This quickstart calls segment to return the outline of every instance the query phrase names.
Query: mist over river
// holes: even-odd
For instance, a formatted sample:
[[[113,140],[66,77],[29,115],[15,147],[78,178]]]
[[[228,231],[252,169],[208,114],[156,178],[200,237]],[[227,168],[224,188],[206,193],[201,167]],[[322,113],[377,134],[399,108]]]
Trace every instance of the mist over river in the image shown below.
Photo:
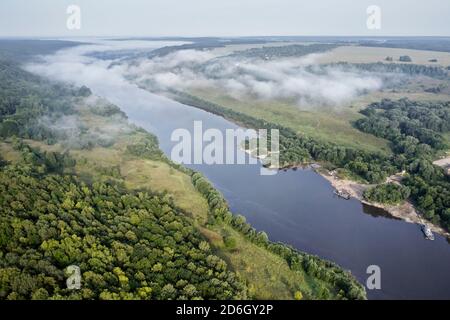
[[[333,195],[333,189],[325,179],[310,169],[282,171],[275,175],[260,175],[260,164],[230,165],[189,165],[189,167],[201,172],[223,193],[233,212],[243,214],[255,229],[266,231],[272,241],[281,241],[289,244],[300,250],[328,259],[351,271],[363,285],[368,277],[366,270],[369,265],[378,265],[381,269],[381,290],[367,290],[369,299],[450,299],[450,245],[444,237],[436,235],[436,241],[425,241],[419,226],[390,218],[382,211],[364,206],[356,199],[344,200]],[[194,121],[202,121],[204,129],[215,128],[223,132],[228,128],[237,129],[236,125],[220,117],[151,93],[139,88],[124,77],[119,68],[110,68],[112,60],[100,59],[88,54],[93,51],[106,52],[113,50],[132,50],[137,41],[108,41],[61,50],[54,55],[45,57],[41,62],[26,66],[29,70],[51,78],[89,87],[94,94],[105,98],[119,107],[126,113],[132,123],[142,127],[158,136],[161,148],[169,157],[174,143],[170,138],[174,129],[183,128],[193,131]],[[168,45],[162,42],[140,41],[139,48],[149,50]]]

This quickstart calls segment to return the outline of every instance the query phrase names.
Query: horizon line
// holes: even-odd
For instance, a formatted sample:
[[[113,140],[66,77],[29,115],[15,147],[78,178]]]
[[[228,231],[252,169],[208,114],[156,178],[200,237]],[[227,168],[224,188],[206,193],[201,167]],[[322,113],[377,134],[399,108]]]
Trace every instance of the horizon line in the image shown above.
[[[209,38],[216,39],[226,39],[249,38],[450,38],[450,35],[250,35],[228,36],[202,35],[179,35],[181,36],[173,35],[72,35],[74,36],[66,35],[41,35],[0,35],[0,39],[34,39],[76,38],[115,38],[138,39],[187,39],[196,38],[205,39]]]

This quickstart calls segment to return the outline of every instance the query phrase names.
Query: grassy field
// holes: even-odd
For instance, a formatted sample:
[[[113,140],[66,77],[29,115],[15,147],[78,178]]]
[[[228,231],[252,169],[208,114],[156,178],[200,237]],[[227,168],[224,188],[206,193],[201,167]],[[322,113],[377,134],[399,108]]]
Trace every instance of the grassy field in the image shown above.
[[[109,148],[97,147],[87,150],[71,150],[70,153],[77,161],[75,168],[76,174],[87,180],[94,178],[97,180],[109,180],[113,171],[116,170],[118,180],[123,181],[126,187],[133,190],[147,189],[158,192],[167,192],[173,199],[175,204],[182,209],[198,219],[200,223],[205,223],[208,212],[208,206],[206,200],[197,192],[192,184],[189,176],[169,166],[168,164],[161,161],[154,161],[131,156],[126,154],[122,144],[119,143]],[[55,144],[50,146],[38,141],[25,140],[29,144],[47,151],[62,151],[65,149],[59,144]]]
[[[0,142],[0,154],[4,160],[12,162],[15,162],[20,160],[21,156],[19,152],[15,151],[10,143],[2,142]]]
[[[363,149],[368,151],[390,153],[390,149],[387,141],[359,131],[352,126],[351,122],[360,118],[361,116],[358,112],[360,108],[352,107],[312,109],[301,109],[293,103],[279,101],[245,100],[238,100],[230,96],[214,90],[198,89],[190,91],[191,94],[220,105],[264,120],[277,123],[293,129],[300,133],[310,136],[323,141],[332,142],[341,145]]]
[[[405,55],[410,56],[413,64],[432,65],[441,65],[446,67],[450,65],[450,53],[434,51],[397,48],[371,47],[352,45],[344,45],[331,50],[328,52],[318,54],[315,61],[318,63],[329,63],[345,61],[351,63],[361,63],[386,62],[385,58],[389,56],[393,58],[392,63],[401,63],[398,57]],[[211,50],[214,55],[224,55],[232,53],[236,51],[241,51],[254,48],[282,46],[299,44],[300,45],[307,45],[315,42],[273,42],[264,44],[247,44],[231,45]],[[431,62],[431,60],[436,58],[437,62]]]
[[[239,233],[227,226],[223,226],[222,231],[217,231],[216,235],[225,232],[236,240],[236,246],[231,249],[227,249],[223,242],[215,245],[216,253],[224,259],[232,269],[248,281],[249,285],[250,293],[258,299],[292,299],[295,292],[300,291],[305,298],[310,298],[317,295],[320,289],[320,286],[327,287],[325,283],[312,278],[305,273],[300,271],[292,271],[284,259],[248,241]]]
[[[194,215],[200,224],[204,224],[207,221],[208,207],[206,200],[197,192],[192,184],[190,177],[183,173],[174,169],[164,162],[137,159],[127,161],[121,165],[121,173],[123,176],[127,187],[131,189],[138,189],[147,188],[160,191],[163,190],[169,193],[174,199],[177,206]]]
[[[359,111],[372,102],[379,101],[384,98],[397,99],[407,97],[412,100],[448,100],[450,89],[450,84],[445,81],[423,77],[413,77],[404,81],[394,90],[388,90],[367,94],[346,105],[335,107],[318,107],[298,106],[294,101],[264,100],[247,97],[237,99],[216,88],[195,88],[189,89],[189,93],[200,98],[243,113],[272,122],[275,122],[317,139],[346,146],[360,148],[367,151],[380,151],[384,153],[390,153],[390,149],[387,141],[359,131],[352,126],[352,122],[360,118]],[[354,63],[364,63],[383,62],[388,55],[394,58],[393,63],[397,63],[400,56],[409,55],[412,59],[412,63],[418,64],[450,66],[450,53],[444,52],[391,48],[384,48],[357,46],[350,45],[338,47],[327,52],[316,55],[314,62],[316,64],[331,63],[343,61]],[[230,51],[247,49],[252,46],[259,47],[261,45],[246,45],[245,47],[233,46],[222,48],[215,53],[229,53]],[[441,93],[428,93],[424,90],[437,87],[441,88]],[[431,59],[437,59],[437,62],[430,62]],[[279,43],[276,45],[285,45],[288,43]]]
[[[281,100],[266,100],[248,97],[236,98],[216,88],[198,88],[190,89],[188,93],[203,99],[242,113],[271,122],[277,123],[290,128],[298,132],[322,141],[335,143],[340,145],[357,148],[373,152],[391,153],[388,141],[360,131],[353,127],[352,123],[363,116],[358,112],[371,103],[386,99],[395,100],[405,98],[416,101],[449,101],[450,83],[444,80],[432,79],[428,77],[415,77],[403,82],[398,88],[374,92],[363,95],[344,105],[337,107],[323,107],[299,106],[295,101]],[[441,87],[441,93],[424,92],[426,88]]]
[[[316,62],[319,63],[330,63],[344,61],[351,63],[362,63],[383,62],[387,56],[391,56],[393,59],[393,63],[398,63],[399,56],[406,55],[411,56],[412,63],[417,64],[435,65],[450,66],[450,53],[446,52],[440,52],[423,50],[419,50],[395,48],[369,47],[359,46],[341,46],[330,51],[319,55]],[[431,59],[437,59],[437,62],[430,62]]]
[[[448,145],[450,146],[450,133],[447,133],[443,134],[443,135],[446,140]]]
[[[383,99],[387,99],[396,100],[403,98],[407,98],[414,101],[445,101],[449,100],[449,96],[445,94],[437,94],[422,92],[409,92],[403,91],[399,92],[386,91],[382,92],[374,92],[367,95],[362,96],[358,98],[352,102],[352,109],[356,110],[360,110],[364,108],[369,104],[374,102],[378,102]]]

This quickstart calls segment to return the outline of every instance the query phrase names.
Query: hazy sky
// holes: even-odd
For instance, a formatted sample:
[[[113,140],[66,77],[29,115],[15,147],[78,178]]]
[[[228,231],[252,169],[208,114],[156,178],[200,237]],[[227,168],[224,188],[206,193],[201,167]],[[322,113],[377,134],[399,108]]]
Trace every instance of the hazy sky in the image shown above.
[[[178,36],[220,36],[291,35],[393,35],[421,35],[450,36],[450,0],[444,0],[0,0],[0,36]],[[81,9],[81,30],[68,30],[66,26],[67,15],[66,10],[69,4],[77,4]],[[381,30],[369,30],[366,25],[367,16],[366,10],[369,5],[378,5],[381,9]]]

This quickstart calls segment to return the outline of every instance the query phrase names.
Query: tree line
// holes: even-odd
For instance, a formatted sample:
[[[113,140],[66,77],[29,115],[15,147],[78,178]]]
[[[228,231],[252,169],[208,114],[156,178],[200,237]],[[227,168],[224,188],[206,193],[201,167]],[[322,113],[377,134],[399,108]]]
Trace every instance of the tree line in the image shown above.
[[[408,175],[402,180],[402,184],[409,188],[412,200],[425,217],[434,223],[450,230],[450,184],[449,177],[445,175],[443,169],[437,166],[433,165],[432,161],[440,150],[448,149],[447,141],[442,134],[450,132],[450,102],[420,102],[403,99],[395,101],[385,99],[380,102],[374,103],[361,111],[366,117],[356,121],[355,126],[360,130],[391,141],[399,169],[408,171]]]
[[[225,57],[251,58],[268,59],[278,58],[297,57],[304,56],[313,53],[319,53],[329,51],[337,47],[337,45],[333,44],[322,44],[318,44],[302,45],[294,44],[296,45],[276,46],[264,46],[261,48],[253,48],[236,52]]]
[[[320,68],[337,67],[344,70],[348,71],[357,70],[369,72],[384,73],[391,73],[404,74],[414,76],[422,75],[434,78],[441,79],[448,79],[449,75],[448,71],[444,67],[438,66],[422,65],[418,64],[406,63],[385,63],[381,62],[371,63],[359,63],[339,62],[334,63],[324,64]],[[308,68],[312,73],[316,69],[312,66]]]
[[[280,168],[300,165],[312,161],[322,161],[337,167],[346,169],[350,174],[370,183],[383,183],[387,177],[405,169],[410,175],[402,182],[410,189],[411,198],[426,218],[450,231],[450,185],[448,177],[444,174],[443,169],[431,164],[438,150],[448,148],[442,133],[448,132],[450,102],[414,102],[407,99],[401,99],[397,101],[385,100],[371,105],[360,112],[366,117],[355,122],[354,126],[360,130],[391,141],[394,153],[388,156],[381,154],[319,141],[296,132],[289,128],[241,113],[183,92],[172,90],[172,97],[182,103],[199,108],[255,129],[263,128],[279,130],[280,144]]]
[[[395,205],[400,203],[407,199],[410,196],[411,192],[409,188],[398,184],[392,183],[385,184],[381,184],[374,187],[368,189],[364,191],[363,195],[366,200],[373,202],[382,203],[391,205]]]
[[[246,220],[244,216],[240,215],[233,215],[230,211],[226,202],[221,194],[198,172],[191,171],[191,179],[196,189],[207,199],[212,215],[209,220],[209,224],[224,223],[229,225],[244,235],[249,240],[253,243],[264,248],[281,257],[287,262],[292,270],[302,270],[312,277],[319,279],[331,285],[335,292],[330,292],[328,288],[322,288],[320,299],[329,299],[333,293],[339,299],[365,299],[366,295],[364,287],[348,272],[333,263],[312,255],[300,252],[292,247],[282,243],[271,242],[265,232],[255,230]]]
[[[15,62],[0,60],[0,137],[4,138],[14,136],[30,139],[45,141],[50,144],[55,143],[59,138],[57,133],[41,123],[42,117],[47,116],[54,122],[63,116],[74,114],[74,102],[78,97],[88,97],[91,93],[90,89],[86,87],[76,88],[48,81],[21,69]]]
[[[397,101],[393,101],[388,99],[384,99],[380,102],[373,103],[360,112],[367,117],[358,120],[355,124],[357,128],[363,131],[388,140],[392,142],[394,146],[394,150],[400,153],[410,153],[414,154],[418,157],[424,156],[434,150],[441,150],[448,147],[445,139],[441,134],[450,131],[450,102],[414,102],[407,99],[401,99]]]
[[[342,146],[327,142],[320,141],[304,135],[300,134],[289,128],[244,114],[221,106],[183,92],[172,90],[173,98],[184,104],[191,105],[245,125],[247,127],[257,129],[279,129],[280,168],[300,165],[313,161],[322,161],[327,162],[337,167],[344,168],[356,176],[371,183],[379,183],[385,180],[386,177],[396,172],[396,165],[391,157],[378,153],[369,152],[354,148]],[[268,139],[270,143],[270,133]]]

